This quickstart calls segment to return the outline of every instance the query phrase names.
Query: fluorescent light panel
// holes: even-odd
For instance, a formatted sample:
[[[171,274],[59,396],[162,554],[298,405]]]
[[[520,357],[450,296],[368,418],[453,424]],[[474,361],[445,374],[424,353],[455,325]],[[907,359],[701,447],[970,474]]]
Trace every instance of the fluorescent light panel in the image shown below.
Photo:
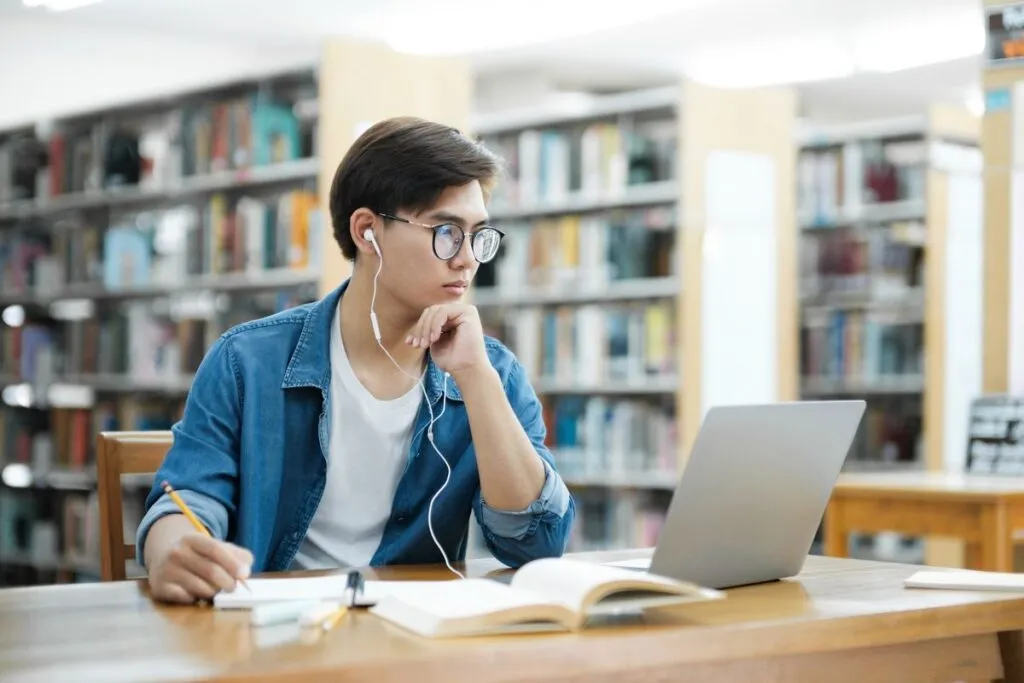
[[[103,0],[22,0],[23,5],[29,8],[44,8],[51,12],[59,12],[71,10],[99,3]]]
[[[695,80],[715,87],[733,88],[804,83],[841,78],[864,72],[889,73],[980,55],[985,47],[984,29],[979,12],[971,11],[915,20],[913,27],[891,22],[858,32],[845,44],[834,36],[792,36],[787,40],[776,40],[774,45],[759,45],[757,55],[752,57],[743,45],[717,45],[686,60],[684,71]]]
[[[511,12],[506,8],[470,0],[450,0],[442,3],[419,3],[403,10],[400,23],[389,16],[387,22],[373,30],[395,50],[413,54],[466,54],[515,48],[552,42],[612,30],[709,5],[715,0],[633,0],[627,3],[595,3],[584,0],[520,0]]]

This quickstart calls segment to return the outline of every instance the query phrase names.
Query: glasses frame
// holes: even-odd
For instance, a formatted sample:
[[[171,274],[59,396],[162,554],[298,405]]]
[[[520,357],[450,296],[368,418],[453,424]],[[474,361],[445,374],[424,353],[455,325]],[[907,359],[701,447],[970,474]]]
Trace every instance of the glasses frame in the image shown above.
[[[449,261],[457,256],[467,238],[467,231],[455,222],[447,222],[436,224],[427,224],[381,212],[376,212],[380,217],[387,220],[392,220],[423,228],[433,230],[432,250],[436,258],[443,261]],[[459,246],[452,255],[446,258],[438,255],[436,244],[438,231],[447,225],[459,231],[461,235]],[[489,263],[497,257],[497,248],[494,255],[486,261],[480,261],[475,252],[474,245],[476,238],[483,229],[492,230],[499,235],[498,247],[500,247],[505,235],[503,231],[490,225],[484,224],[474,231],[468,233],[468,239],[473,257],[479,263]]]

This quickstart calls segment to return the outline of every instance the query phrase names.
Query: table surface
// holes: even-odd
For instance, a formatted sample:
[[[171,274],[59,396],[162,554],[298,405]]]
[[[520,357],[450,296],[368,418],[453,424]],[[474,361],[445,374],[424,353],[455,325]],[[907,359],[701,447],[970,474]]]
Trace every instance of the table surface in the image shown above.
[[[921,567],[815,556],[809,557],[803,571],[792,579],[729,590],[726,600],[665,608],[645,614],[641,622],[595,627],[578,633],[526,634],[441,640],[422,639],[362,611],[350,615],[337,628],[315,640],[297,638],[295,625],[254,630],[247,624],[248,612],[219,611],[206,607],[160,605],[149,599],[145,581],[0,589],[0,679],[8,683],[100,680],[110,683],[128,680],[315,680],[344,670],[346,680],[445,680],[524,680],[537,671],[580,677],[637,665],[671,667],[723,659],[823,652],[1024,628],[1024,595],[902,588],[902,580]],[[371,579],[444,579],[452,577],[443,567],[407,567],[370,571]],[[649,556],[649,549],[577,556],[595,562]],[[502,568],[492,560],[469,562],[467,575],[484,576]]]
[[[858,491],[871,491],[891,493],[902,491],[917,493],[933,493],[951,497],[974,498],[978,497],[1001,498],[1024,497],[1024,478],[1008,476],[992,476],[951,472],[912,471],[914,472],[892,472],[846,473],[840,475],[834,490],[840,493],[848,493]]]

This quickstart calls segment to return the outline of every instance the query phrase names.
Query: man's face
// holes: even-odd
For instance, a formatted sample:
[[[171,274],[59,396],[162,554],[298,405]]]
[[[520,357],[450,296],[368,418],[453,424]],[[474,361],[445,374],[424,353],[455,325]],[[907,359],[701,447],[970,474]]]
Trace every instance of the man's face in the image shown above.
[[[466,185],[449,188],[442,193],[435,205],[416,214],[399,210],[398,216],[418,224],[414,225],[390,220],[382,238],[384,263],[380,278],[381,282],[398,302],[409,308],[412,315],[417,315],[424,309],[435,304],[456,302],[462,299],[479,266],[472,252],[470,234],[487,222],[488,216],[482,188],[478,182],[474,181]],[[463,243],[454,257],[446,261],[434,254],[434,231],[426,227],[445,223],[456,225],[466,233]]]

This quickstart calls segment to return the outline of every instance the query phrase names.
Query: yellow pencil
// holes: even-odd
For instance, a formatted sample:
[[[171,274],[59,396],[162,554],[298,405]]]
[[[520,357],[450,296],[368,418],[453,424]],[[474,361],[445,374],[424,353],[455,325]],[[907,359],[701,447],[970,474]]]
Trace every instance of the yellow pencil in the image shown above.
[[[324,630],[332,630],[348,612],[348,607],[342,604],[341,606],[325,618],[320,624]]]
[[[185,502],[167,481],[163,481],[161,485],[164,490],[172,500],[180,509],[184,515],[191,523],[198,532],[210,537],[213,537],[205,526],[191,510]],[[250,589],[244,579],[239,578],[238,581],[248,590]]]

